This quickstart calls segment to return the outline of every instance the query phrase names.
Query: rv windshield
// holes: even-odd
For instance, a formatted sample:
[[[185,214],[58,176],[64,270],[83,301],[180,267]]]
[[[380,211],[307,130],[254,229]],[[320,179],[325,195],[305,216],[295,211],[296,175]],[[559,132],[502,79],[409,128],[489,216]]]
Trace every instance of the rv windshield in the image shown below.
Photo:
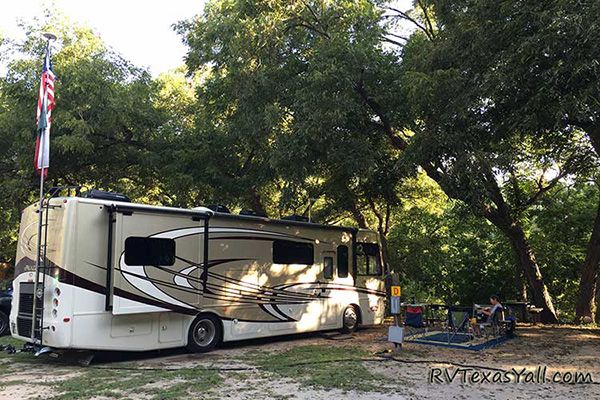
[[[379,247],[377,244],[367,243],[359,243],[357,246],[357,274],[360,275],[381,276],[382,272],[382,265],[379,253]]]

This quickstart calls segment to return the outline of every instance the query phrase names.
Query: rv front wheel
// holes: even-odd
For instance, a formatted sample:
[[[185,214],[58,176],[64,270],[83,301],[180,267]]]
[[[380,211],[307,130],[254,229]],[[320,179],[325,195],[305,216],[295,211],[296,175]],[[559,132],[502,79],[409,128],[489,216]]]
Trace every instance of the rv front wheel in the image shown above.
[[[189,351],[199,353],[210,351],[220,344],[222,337],[222,324],[218,317],[211,314],[205,314],[197,317],[192,323],[189,330],[187,347]]]
[[[342,327],[341,331],[344,333],[351,333],[355,331],[358,327],[359,323],[359,318],[357,308],[351,305],[346,307],[342,315]]]

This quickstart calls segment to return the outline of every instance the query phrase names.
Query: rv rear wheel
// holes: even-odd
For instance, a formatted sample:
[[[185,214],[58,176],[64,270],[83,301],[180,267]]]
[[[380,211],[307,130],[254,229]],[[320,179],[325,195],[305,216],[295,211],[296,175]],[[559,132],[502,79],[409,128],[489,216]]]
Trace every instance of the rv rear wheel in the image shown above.
[[[0,311],[0,336],[4,335],[9,334],[9,321],[8,317],[4,312]]]
[[[359,317],[357,308],[351,305],[346,307],[342,315],[342,327],[341,331],[344,333],[351,333],[355,331],[358,327],[359,323]]]
[[[210,314],[204,314],[198,316],[192,323],[189,330],[187,349],[192,352],[201,353],[210,351],[221,343],[223,331],[222,325],[220,319],[214,315]]]

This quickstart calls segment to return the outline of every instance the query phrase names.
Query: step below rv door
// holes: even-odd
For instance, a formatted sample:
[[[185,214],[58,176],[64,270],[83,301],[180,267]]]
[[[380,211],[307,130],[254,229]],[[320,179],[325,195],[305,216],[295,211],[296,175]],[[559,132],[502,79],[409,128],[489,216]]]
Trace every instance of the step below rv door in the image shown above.
[[[141,209],[123,211],[113,210],[112,242],[111,281],[107,286],[111,288],[111,303],[109,307],[114,315],[155,312],[174,311],[193,314],[199,306],[202,293],[206,220],[185,214],[163,213]]]

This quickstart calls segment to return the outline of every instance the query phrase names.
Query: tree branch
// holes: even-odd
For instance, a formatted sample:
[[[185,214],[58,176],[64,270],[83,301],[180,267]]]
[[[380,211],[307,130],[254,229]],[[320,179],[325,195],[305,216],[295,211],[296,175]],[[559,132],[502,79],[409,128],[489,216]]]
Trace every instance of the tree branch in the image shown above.
[[[563,171],[559,173],[556,177],[550,180],[546,186],[543,185],[543,173],[537,183],[538,191],[531,196],[523,205],[522,210],[527,208],[537,202],[542,195],[549,191],[557,185],[557,183],[571,172],[567,170],[563,170]]]
[[[370,206],[378,221],[379,232],[383,229],[384,222],[384,218],[378,210],[371,196],[368,196],[367,199]]]
[[[405,150],[408,146],[408,142],[394,133],[392,125],[383,108],[378,102],[369,95],[362,82],[359,82],[353,86],[359,95],[380,120],[382,124],[375,124],[380,127],[388,137],[394,147],[401,150]]]
[[[241,177],[242,176],[247,172],[247,171],[250,167],[254,158],[256,153],[255,149],[253,149],[249,154],[245,161],[243,163],[239,172]]]
[[[428,13],[427,8],[426,8],[421,0],[417,0],[417,3],[421,9],[424,15],[425,20],[430,32],[432,37],[435,37],[435,33],[433,27],[433,25]]]
[[[424,32],[429,39],[432,40],[433,38],[427,28],[415,19],[411,17],[406,13],[396,8],[388,6],[389,7],[384,7],[387,9],[396,13],[397,13],[396,17],[399,17],[403,19],[407,20],[412,23],[419,29]],[[386,17],[391,17],[389,16],[383,16]]]
[[[307,9],[309,10],[313,17],[315,21],[316,22],[320,24],[320,20],[318,16],[312,7],[307,2],[303,1],[302,2]]]
[[[571,125],[578,127],[584,131],[587,135],[590,140],[595,151],[598,156],[600,156],[600,124],[590,121],[588,122],[577,119],[569,118],[566,122]]]
[[[392,39],[382,36],[381,39],[384,43],[385,42],[395,45],[399,47],[404,47],[405,43],[402,43]]]
[[[388,32],[384,34],[386,35],[393,36],[393,37],[406,41],[410,40],[409,39],[408,37],[401,35],[389,32]]]
[[[330,35],[327,32],[320,29],[315,26],[309,22],[300,17],[296,17],[297,22],[291,24],[287,26],[285,30],[286,32],[296,27],[303,27],[318,34],[327,38],[327,39],[331,39]]]
[[[389,232],[390,228],[391,210],[391,206],[389,202],[387,202],[386,205],[385,224],[384,229],[384,233],[387,235]]]

